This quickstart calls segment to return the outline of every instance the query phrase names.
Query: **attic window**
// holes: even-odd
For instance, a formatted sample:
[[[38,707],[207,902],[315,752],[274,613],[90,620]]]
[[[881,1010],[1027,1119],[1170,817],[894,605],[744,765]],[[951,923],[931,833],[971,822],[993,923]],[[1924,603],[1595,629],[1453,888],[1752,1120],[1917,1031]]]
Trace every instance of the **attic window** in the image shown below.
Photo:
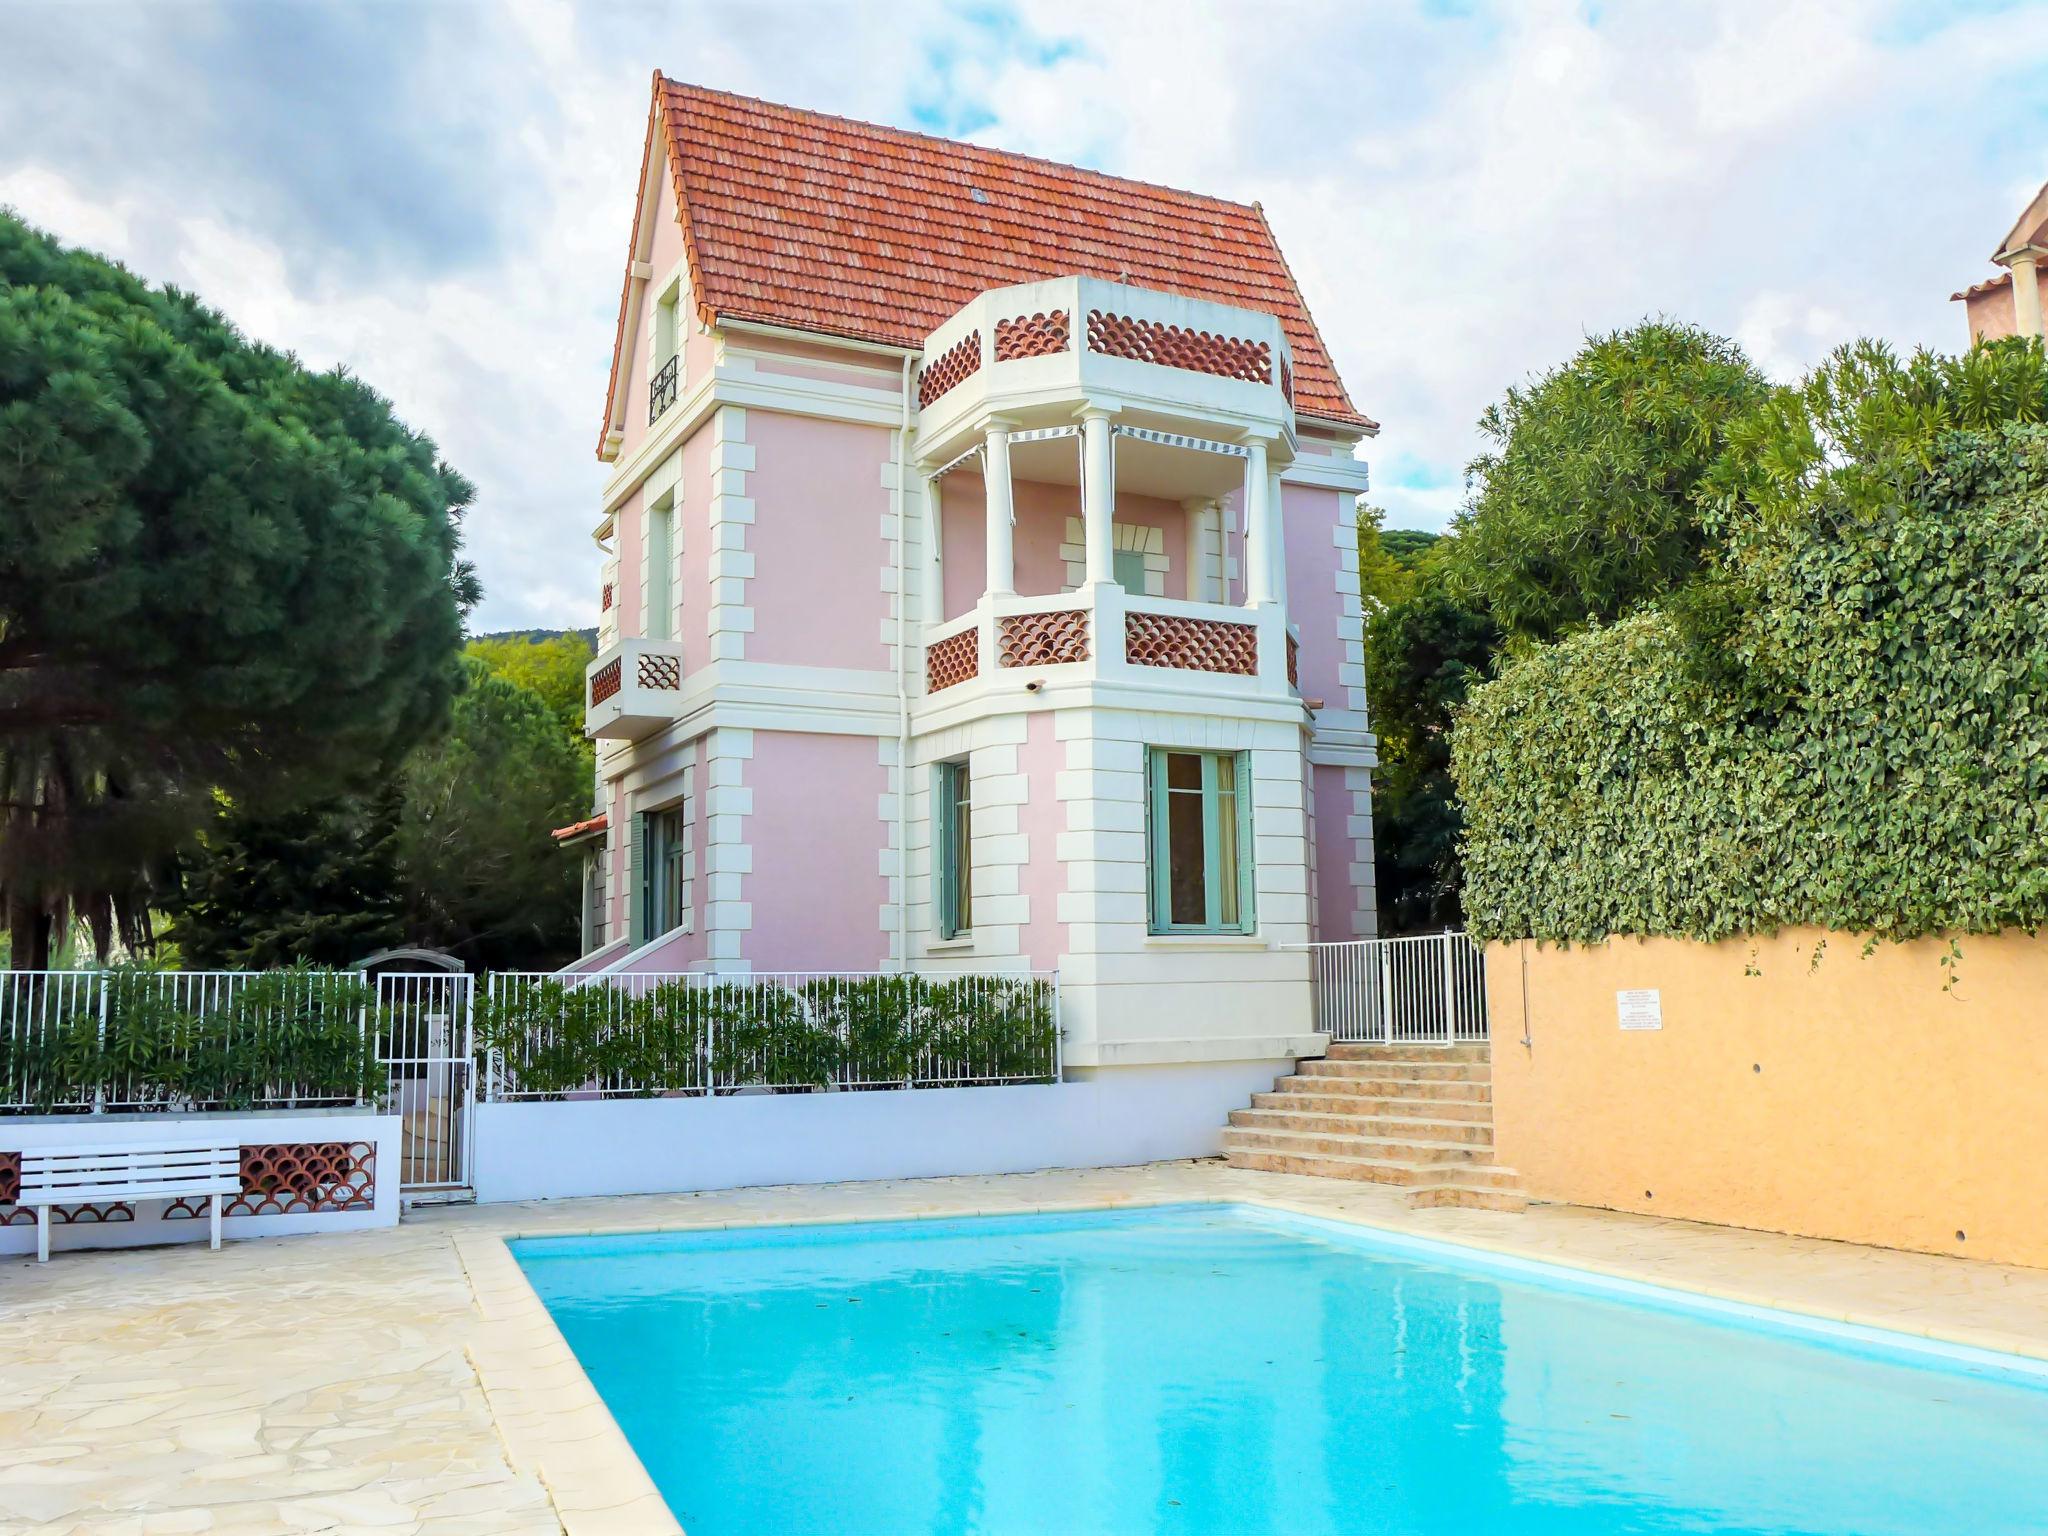
[[[970,187],[970,197],[975,203],[987,205],[991,203],[991,199],[985,191],[978,187]]]

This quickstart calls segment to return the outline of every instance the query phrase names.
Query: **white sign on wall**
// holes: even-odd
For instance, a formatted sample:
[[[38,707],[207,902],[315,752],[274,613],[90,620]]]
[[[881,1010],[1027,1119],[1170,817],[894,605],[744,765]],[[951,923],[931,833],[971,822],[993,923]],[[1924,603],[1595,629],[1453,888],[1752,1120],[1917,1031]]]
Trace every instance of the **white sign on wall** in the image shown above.
[[[1619,1027],[1623,1030],[1658,1030],[1662,1028],[1660,989],[1625,989],[1617,992],[1617,1004]]]

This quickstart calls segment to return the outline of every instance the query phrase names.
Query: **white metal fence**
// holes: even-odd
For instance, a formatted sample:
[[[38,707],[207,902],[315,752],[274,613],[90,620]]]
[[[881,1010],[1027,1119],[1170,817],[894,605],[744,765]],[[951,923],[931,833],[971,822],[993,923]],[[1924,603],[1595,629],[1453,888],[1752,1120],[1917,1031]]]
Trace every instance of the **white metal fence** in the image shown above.
[[[1388,1043],[1449,1044],[1486,1041],[1488,1033],[1483,953],[1464,933],[1448,931],[1437,935],[1302,945],[1311,953],[1317,1028],[1336,1040]]]
[[[578,977],[547,973],[494,973],[479,1005],[478,1044],[485,1067],[484,1097],[489,1100],[707,1095],[745,1091],[872,1090],[1058,1080],[1061,1070],[1058,978],[1055,973],[905,975],[897,973],[777,972],[734,975],[655,973]]]
[[[473,1022],[474,978],[461,972],[382,973],[377,979],[378,1052],[386,1068],[390,1109],[401,1116],[401,1188],[417,1197],[467,1188],[474,1117],[475,1081]]]

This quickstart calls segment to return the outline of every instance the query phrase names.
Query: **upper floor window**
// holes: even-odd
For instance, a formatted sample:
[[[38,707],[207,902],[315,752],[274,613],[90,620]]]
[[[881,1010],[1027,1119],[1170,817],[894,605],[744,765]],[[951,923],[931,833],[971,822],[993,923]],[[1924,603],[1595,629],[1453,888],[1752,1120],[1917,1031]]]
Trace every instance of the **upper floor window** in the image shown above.
[[[1113,554],[1113,576],[1117,584],[1128,594],[1142,595],[1146,592],[1145,573],[1145,557],[1142,552],[1134,550],[1116,550]]]
[[[652,335],[650,339],[650,366],[649,423],[651,424],[677,401],[680,377],[680,283],[661,295],[654,306]]]
[[[969,765],[963,761],[937,764],[934,783],[934,895],[937,938],[948,941],[972,930],[971,800]]]
[[[1249,933],[1254,929],[1251,810],[1248,755],[1155,748],[1148,753],[1148,878],[1151,932],[1158,933]]]

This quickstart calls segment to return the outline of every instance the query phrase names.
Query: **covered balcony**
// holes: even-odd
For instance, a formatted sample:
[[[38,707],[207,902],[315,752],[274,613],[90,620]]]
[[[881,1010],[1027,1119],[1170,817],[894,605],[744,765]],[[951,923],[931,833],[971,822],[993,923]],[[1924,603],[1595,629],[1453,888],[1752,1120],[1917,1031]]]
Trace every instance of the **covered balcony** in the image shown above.
[[[977,298],[926,343],[918,440],[936,523],[926,609],[926,693],[931,696],[979,679],[978,693],[1021,668],[1042,687],[1112,678],[1285,699],[1292,691],[1295,647],[1286,612],[1279,473],[1294,451],[1290,364],[1285,337],[1275,317],[1095,280],[1072,278],[991,291]]]

